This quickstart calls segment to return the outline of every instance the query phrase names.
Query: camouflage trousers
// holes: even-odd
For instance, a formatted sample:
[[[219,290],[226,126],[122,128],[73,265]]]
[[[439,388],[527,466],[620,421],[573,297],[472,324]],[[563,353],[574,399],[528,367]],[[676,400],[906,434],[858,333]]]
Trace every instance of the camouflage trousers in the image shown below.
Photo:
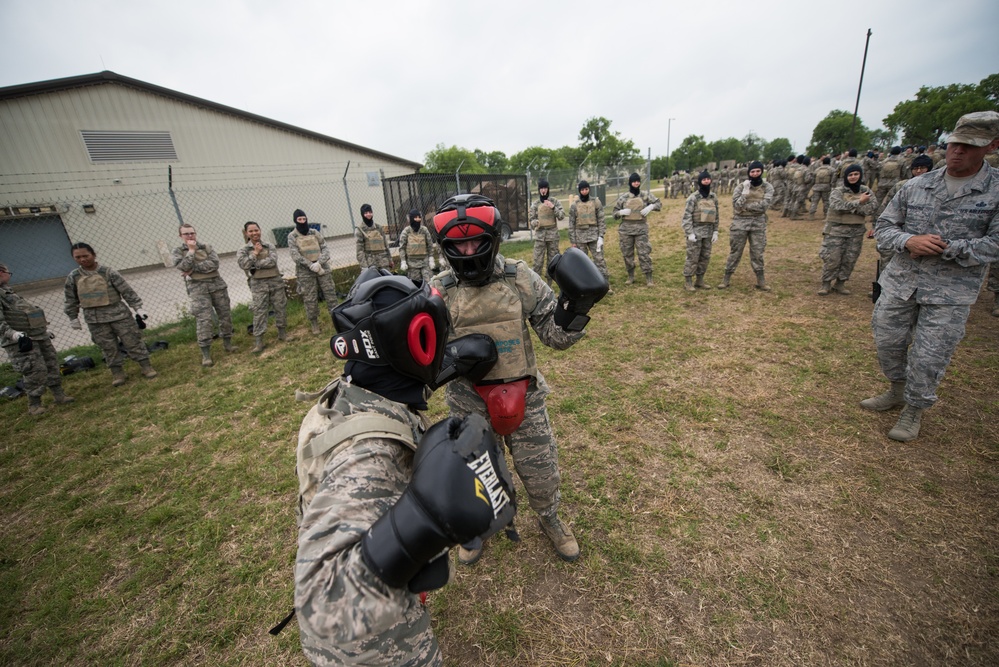
[[[429,284],[433,277],[433,273],[429,266],[429,262],[424,259],[422,260],[412,260],[407,264],[406,276],[416,284],[420,284],[420,280],[425,284]]]
[[[906,300],[897,299],[883,293],[875,304],[872,316],[872,328],[880,368],[889,381],[906,383],[904,397],[906,403],[918,408],[930,408],[937,400],[936,390],[943,377],[955,350],[965,333],[965,325],[971,309],[971,305],[952,305],[918,304],[914,295]]]
[[[137,362],[147,361],[149,357],[149,352],[143,340],[139,329],[133,317],[127,317],[122,319],[104,323],[87,323],[93,342],[101,349],[106,364],[111,368],[119,368],[125,363],[118,344],[120,340],[131,359]]]
[[[515,469],[524,486],[531,508],[540,515],[549,516],[557,512],[560,500],[560,472],[558,466],[558,450],[545,402],[546,391],[539,388],[536,380],[532,378],[526,394],[524,420],[518,429],[509,435],[497,438],[505,443],[511,454]],[[489,419],[487,408],[480,396],[469,383],[459,380],[447,384],[445,400],[453,417],[463,417],[473,412]]]
[[[859,234],[848,237],[824,235],[818,256],[823,260],[822,282],[845,281],[849,280],[858,259],[862,251],[865,228],[862,224],[859,228]]]
[[[297,292],[302,297],[306,312],[307,318],[310,322],[317,322],[319,317],[319,309],[318,305],[320,292],[322,293],[328,311],[332,320],[332,312],[337,303],[336,287],[331,275],[327,273],[321,276],[307,268],[296,266]]]
[[[788,193],[783,212],[784,217],[796,218],[804,208],[806,192],[803,186],[794,186]]]
[[[730,247],[730,253],[727,259],[724,271],[727,275],[734,273],[741,259],[747,240],[750,248],[750,260],[753,271],[758,274],[764,272],[764,253],[767,243],[766,230],[729,230]]]
[[[787,187],[786,184],[781,181],[774,185],[774,193],[769,210],[775,210],[782,209],[786,198]]]
[[[20,352],[17,344],[3,346],[14,371],[22,375],[25,391],[30,396],[37,397],[43,395],[46,387],[61,387],[61,376],[59,370],[59,358],[51,341],[47,336],[43,339],[32,339],[33,349],[26,353]]]
[[[597,250],[597,239],[590,241],[577,241],[576,247],[582,251],[588,256],[591,256],[595,265],[604,277],[609,279],[609,272],[604,255],[603,250]]]
[[[644,274],[652,274],[653,266],[651,255],[652,249],[647,226],[643,225],[640,231],[634,232],[623,232],[619,230],[619,244],[627,271],[630,276],[634,274],[635,266],[635,254],[637,249],[639,264]]]
[[[893,179],[893,180],[881,182],[879,180],[875,197],[875,201],[879,203],[883,202],[885,197],[898,181],[900,179]]]
[[[707,270],[712,251],[713,243],[710,235],[693,241],[686,240],[686,260],[684,266],[683,273],[684,277],[688,277],[696,275],[700,276],[705,274]]]
[[[822,202],[823,216],[826,216],[829,210],[829,202],[831,190],[820,190],[813,188],[811,196],[811,202],[809,212],[812,217],[817,212],[819,200]]]
[[[533,265],[533,269],[538,275],[542,275],[542,269],[544,268],[547,279],[551,281],[551,276],[547,274],[547,265],[555,255],[559,254],[559,236],[557,227],[546,229],[538,229],[534,231]]]
[[[273,310],[275,314],[275,324],[280,329],[286,328],[286,316],[287,294],[282,276],[272,278],[250,280],[250,289],[252,297],[253,331],[253,336],[262,336],[266,332],[269,311]]]
[[[992,263],[990,266],[986,286],[986,290],[999,293],[999,263]]]
[[[191,302],[191,315],[195,318],[197,338],[199,346],[210,346],[212,340],[213,318],[213,312],[218,317],[220,335],[224,338],[233,336],[233,327],[231,313],[231,305],[227,287],[223,284],[222,288],[210,291],[208,286],[203,286],[193,283],[188,290]]]
[[[366,266],[382,269],[391,270],[392,260],[389,250],[384,252],[374,253],[365,252],[365,258]]]

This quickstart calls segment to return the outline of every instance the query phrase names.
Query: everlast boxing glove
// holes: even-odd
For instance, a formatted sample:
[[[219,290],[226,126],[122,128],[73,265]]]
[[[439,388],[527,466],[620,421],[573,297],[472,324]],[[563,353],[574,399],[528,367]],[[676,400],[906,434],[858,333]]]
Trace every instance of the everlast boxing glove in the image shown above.
[[[361,541],[362,555],[367,565],[389,586],[404,588],[426,564],[436,559],[450,547],[470,541],[476,537],[487,538],[511,522],[516,510],[513,482],[490,426],[481,416],[472,414],[462,419],[448,418],[432,426],[421,439],[414,457],[414,469],[410,483],[394,506],[371,526]]]
[[[548,264],[548,272],[558,285],[561,291],[554,317],[556,324],[566,331],[575,332],[582,331],[591,318],[586,315],[593,305],[605,296],[609,289],[609,283],[585,253],[577,248],[570,247],[564,253],[555,255]]]
[[[496,347],[492,338],[485,334],[479,333],[474,333],[450,340],[445,347],[442,365],[435,381],[431,384],[431,388],[435,390],[457,377],[464,377],[474,384],[486,376],[495,364],[498,358]]]

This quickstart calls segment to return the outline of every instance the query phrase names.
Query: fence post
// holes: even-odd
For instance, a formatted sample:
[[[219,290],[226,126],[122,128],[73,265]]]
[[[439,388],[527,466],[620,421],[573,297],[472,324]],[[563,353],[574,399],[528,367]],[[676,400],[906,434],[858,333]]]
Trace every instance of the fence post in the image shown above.
[[[168,165],[168,191],[178,220],[179,226],[183,226],[184,222],[180,208],[172,186],[172,165]]]
[[[352,205],[350,200],[349,189],[347,182],[347,175],[351,161],[348,160],[342,180],[345,192],[350,220],[352,225],[352,229],[356,229],[356,224],[354,218]]]

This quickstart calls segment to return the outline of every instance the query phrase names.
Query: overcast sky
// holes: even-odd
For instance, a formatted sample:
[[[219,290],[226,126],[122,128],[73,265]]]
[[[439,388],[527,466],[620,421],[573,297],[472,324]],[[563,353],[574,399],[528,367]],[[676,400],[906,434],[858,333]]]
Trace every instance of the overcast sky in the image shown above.
[[[912,97],[921,85],[974,83],[999,70],[999,0],[853,0],[846,2],[697,0],[617,3],[573,0],[466,2],[431,0],[337,2],[333,0],[0,0],[0,23],[4,28],[5,56],[0,61],[0,87],[108,70],[418,162],[438,143],[512,154],[536,144],[551,148],[578,144],[578,132],[588,117],[605,116],[620,134],[654,156],[666,154],[670,117],[669,149],[693,133],[710,141],[754,132],[766,140],[786,136],[800,153],[808,145],[814,125],[833,109],[853,110],[868,27],[872,30],[859,118],[873,130],[899,101]]]

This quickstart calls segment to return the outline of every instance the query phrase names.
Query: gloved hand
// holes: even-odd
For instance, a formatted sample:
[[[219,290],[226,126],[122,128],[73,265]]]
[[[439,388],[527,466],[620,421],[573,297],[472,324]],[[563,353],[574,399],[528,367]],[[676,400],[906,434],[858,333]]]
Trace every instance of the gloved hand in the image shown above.
[[[436,261],[432,255],[429,258],[429,266],[432,271],[436,270]]]
[[[70,319],[70,329],[78,330],[82,330],[82,326],[78,318],[74,318]]]
[[[148,315],[144,310],[140,308],[135,311],[137,316],[141,318],[143,320],[148,320],[149,316]]]
[[[566,332],[581,332],[590,319],[586,314],[609,290],[609,283],[585,253],[578,249],[570,248],[563,253],[554,256],[548,265],[548,273],[557,283],[561,291],[554,315],[554,322]]]
[[[718,241],[718,233],[716,230],[712,235],[712,243],[714,243]]]
[[[624,217],[631,214],[631,209],[629,208],[623,208],[618,211],[615,214],[616,217]]]
[[[312,272],[322,275],[322,268],[321,264],[317,261],[310,264],[309,267]]]
[[[33,348],[33,343],[31,339],[25,334],[20,332],[16,332],[17,334],[16,339],[18,344],[18,348],[21,353],[25,353],[30,352]]]
[[[641,214],[644,218],[645,217],[655,209],[655,205],[654,204],[650,204],[645,207],[641,210]]]
[[[743,184],[742,191],[743,195],[748,195],[750,191],[751,187],[751,182],[747,179]]]
[[[26,336],[26,334],[22,332],[15,330],[10,330],[9,335],[13,342],[17,342],[21,340],[21,338]]]
[[[404,272],[408,270],[408,265],[406,261],[402,260],[400,265],[400,269]]]
[[[603,237],[598,237],[597,242],[597,251],[601,253],[604,244],[604,240]]]
[[[476,537],[487,538],[508,524],[516,512],[514,488],[504,457],[497,444],[491,427],[481,415],[471,414],[463,419],[448,418],[432,426],[421,439],[414,457],[412,477],[408,486],[394,506],[374,523],[361,539],[362,556],[369,568],[388,585],[397,588],[407,587],[418,573],[452,546],[469,542]]]
[[[687,240],[690,242],[696,242],[697,238],[695,234],[692,233],[687,236]]]
[[[52,332],[48,332],[48,336],[50,340],[54,340],[55,338],[55,334]]]
[[[457,377],[463,377],[475,384],[481,381],[492,369],[498,359],[498,355],[495,343],[491,337],[482,333],[473,333],[449,340],[445,345],[443,362],[436,378],[429,386],[435,390]]]

